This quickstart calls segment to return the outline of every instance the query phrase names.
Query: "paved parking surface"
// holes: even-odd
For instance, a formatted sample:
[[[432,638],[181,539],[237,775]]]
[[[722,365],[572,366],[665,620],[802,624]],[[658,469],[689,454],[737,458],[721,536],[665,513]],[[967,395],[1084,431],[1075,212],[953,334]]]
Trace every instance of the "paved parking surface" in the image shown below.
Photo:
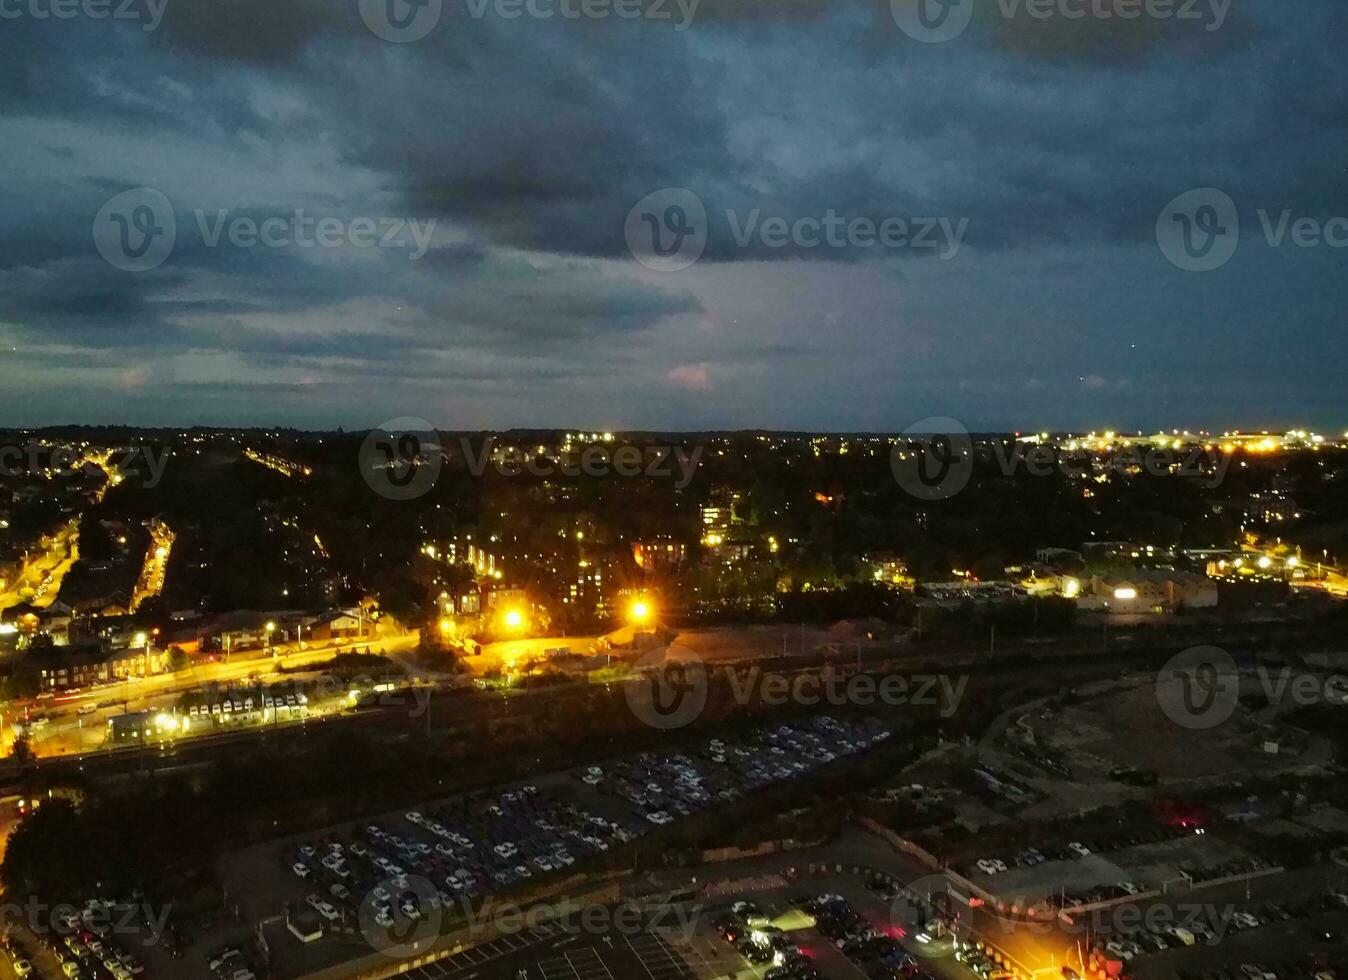
[[[547,943],[557,936],[558,931],[548,925],[513,935],[505,936],[471,948],[429,965],[409,971],[407,975],[418,980],[435,980],[458,975],[466,971]]]
[[[487,943],[433,964],[410,971],[405,975],[416,980],[595,980],[694,980],[699,974],[692,970],[677,949],[662,937],[649,933],[630,935],[579,935],[539,929]]]

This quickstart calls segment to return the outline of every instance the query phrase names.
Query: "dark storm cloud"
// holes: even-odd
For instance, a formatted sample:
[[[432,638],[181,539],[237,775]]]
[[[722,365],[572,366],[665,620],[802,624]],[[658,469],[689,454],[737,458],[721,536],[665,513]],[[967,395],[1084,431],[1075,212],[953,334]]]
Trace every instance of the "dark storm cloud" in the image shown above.
[[[359,377],[555,385],[622,372],[639,393],[670,378],[697,378],[702,404],[627,395],[626,411],[773,412],[782,393],[817,389],[817,406],[786,397],[781,412],[901,411],[877,347],[905,372],[904,346],[968,385],[960,396],[1009,405],[1018,374],[1049,391],[1072,385],[1125,406],[1140,387],[1168,385],[1163,362],[1217,372],[1212,389],[1240,390],[1257,361],[1290,375],[1294,357],[1258,357],[1291,303],[1300,344],[1340,350],[1343,276],[1332,255],[1268,254],[1256,240],[1220,277],[1187,279],[1161,264],[1153,240],[1156,213],[1173,196],[1194,186],[1221,186],[1241,203],[1246,237],[1258,238],[1254,207],[1325,217],[1348,213],[1343,147],[1348,144],[1348,73],[1338,52],[1348,31],[1345,7],[1235,0],[1220,30],[1149,20],[1006,17],[988,0],[965,35],[943,45],[918,44],[895,27],[887,0],[704,0],[689,29],[638,22],[473,18],[462,0],[449,0],[434,32],[412,45],[385,44],[366,30],[355,2],[172,0],[157,31],[113,22],[8,20],[0,34],[0,131],[11,167],[0,217],[0,330],[27,364],[44,345],[65,346],[64,367],[92,370],[86,350],[106,352],[109,369],[179,363],[173,405],[209,390],[213,404],[267,392],[319,406],[338,404],[331,380],[359,387]],[[195,213],[261,219],[297,209],[344,218],[399,215],[440,222],[425,258],[317,250],[208,247]],[[968,218],[963,252],[951,262],[908,263],[917,251],[780,248],[733,240],[733,220],[916,217]],[[623,223],[636,200],[669,185],[696,191],[712,218],[702,264],[676,276],[654,277],[628,259]],[[161,269],[129,275],[103,263],[90,241],[93,216],[113,193],[144,185],[163,191],[176,208],[178,245]],[[1128,332],[1166,348],[1166,359],[1128,361],[1117,341]],[[978,376],[968,350],[984,342],[1000,348],[995,377]],[[271,374],[250,389],[220,375],[239,366]],[[938,398],[939,387],[908,378],[906,390]],[[568,402],[590,406],[576,386]]]

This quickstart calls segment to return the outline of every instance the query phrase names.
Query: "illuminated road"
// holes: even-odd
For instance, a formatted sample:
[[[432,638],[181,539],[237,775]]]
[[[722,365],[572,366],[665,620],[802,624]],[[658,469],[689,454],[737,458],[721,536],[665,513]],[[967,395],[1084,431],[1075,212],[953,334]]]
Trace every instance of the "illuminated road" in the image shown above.
[[[28,715],[45,715],[49,721],[32,731],[34,753],[40,758],[68,754],[97,747],[108,718],[127,712],[171,708],[181,695],[194,690],[254,680],[271,684],[287,678],[280,670],[293,671],[326,663],[338,654],[368,647],[370,653],[394,656],[414,650],[419,638],[415,631],[407,635],[387,638],[372,637],[316,649],[297,650],[294,644],[277,645],[277,658],[234,659],[224,663],[200,663],[182,671],[108,684],[51,699],[38,699],[25,707]],[[7,724],[24,718],[24,706],[11,706],[3,719]],[[97,706],[92,712],[87,705]]]
[[[0,610],[25,602],[42,609],[52,603],[58,594],[64,577],[78,558],[78,518],[72,520],[51,538],[49,546],[42,553],[31,558],[14,581],[8,584],[8,590],[0,595]]]

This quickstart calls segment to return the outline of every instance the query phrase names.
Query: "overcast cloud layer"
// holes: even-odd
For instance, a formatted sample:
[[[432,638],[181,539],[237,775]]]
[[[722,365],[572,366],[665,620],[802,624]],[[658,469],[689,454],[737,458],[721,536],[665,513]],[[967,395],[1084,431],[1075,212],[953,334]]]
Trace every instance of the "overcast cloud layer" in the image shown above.
[[[1338,0],[1199,0],[1203,19],[1033,16],[1014,0],[980,0],[968,30],[946,43],[922,43],[903,31],[888,1],[704,0],[687,24],[674,0],[659,0],[672,19],[559,16],[581,0],[533,0],[555,17],[509,16],[509,0],[448,0],[427,36],[406,44],[377,38],[354,0],[137,0],[119,17],[46,18],[51,0],[0,0],[0,163],[7,201],[0,213],[0,423],[278,424],[358,428],[410,414],[449,428],[532,426],[897,430],[924,416],[953,415],[973,428],[1344,425],[1348,248],[1267,241],[1257,211],[1325,222],[1348,215],[1348,8]],[[1242,238],[1234,257],[1213,272],[1186,271],[1168,260],[1155,239],[1158,215],[1179,193],[1219,187],[1237,204]],[[740,226],[834,215],[847,219],[938,218],[964,230],[956,248],[774,244]],[[161,265],[139,273],[114,266],[95,247],[95,217],[112,196],[140,187],[158,190],[172,205],[175,245]],[[648,268],[629,253],[630,209],[668,186],[693,191],[708,213],[701,259],[677,272]],[[294,221],[295,213],[398,234],[403,247],[303,244],[283,230],[277,246],[232,244],[223,221]],[[1101,0],[1062,0],[1068,12]]]

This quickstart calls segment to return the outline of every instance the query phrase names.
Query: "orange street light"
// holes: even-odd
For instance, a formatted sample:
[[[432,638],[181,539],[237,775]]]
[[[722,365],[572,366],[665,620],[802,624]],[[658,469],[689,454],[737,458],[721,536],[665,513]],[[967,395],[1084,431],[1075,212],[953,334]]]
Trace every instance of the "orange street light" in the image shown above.
[[[523,624],[524,620],[522,613],[518,610],[512,609],[505,613],[505,622],[507,626],[512,629],[520,628]]]
[[[636,624],[644,623],[649,620],[652,611],[649,604],[643,600],[638,600],[631,606],[630,613],[630,617]]]

